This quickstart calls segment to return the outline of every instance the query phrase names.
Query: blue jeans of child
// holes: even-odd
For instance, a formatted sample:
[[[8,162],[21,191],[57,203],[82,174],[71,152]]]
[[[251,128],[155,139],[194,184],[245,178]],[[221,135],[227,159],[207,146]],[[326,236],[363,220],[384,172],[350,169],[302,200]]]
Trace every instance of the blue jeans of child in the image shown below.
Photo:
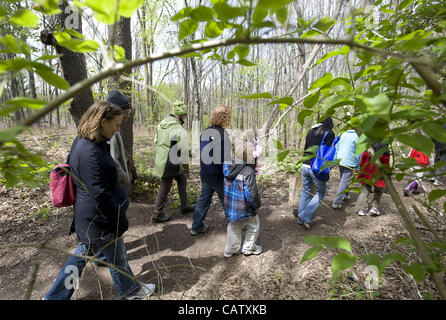
[[[299,204],[298,213],[298,217],[304,222],[308,224],[310,223],[317,208],[318,208],[320,201],[324,198],[326,191],[326,187],[327,181],[322,181],[316,178],[310,167],[302,166],[302,181],[303,189]],[[311,194],[312,185],[314,184],[316,188],[316,193],[313,197]]]
[[[211,204],[214,192],[216,192],[223,206],[224,198],[223,181],[219,182],[202,182],[202,187],[200,196],[196,204],[193,216],[193,220],[192,229],[196,230],[203,227],[203,221],[205,218]]]
[[[62,268],[55,282],[50,290],[45,296],[45,300],[69,300],[78,286],[82,272],[86,264],[86,260],[76,256],[70,256],[68,260]],[[105,257],[106,261],[133,277],[133,273],[129,265],[125,246],[123,240],[119,239],[113,244],[108,245],[106,248],[102,249],[107,243],[104,239],[97,239],[88,245],[80,241],[74,253],[77,255],[92,256],[97,253],[102,252]],[[123,274],[110,267],[110,273],[113,281],[119,294],[122,298],[136,293],[140,289],[141,285],[128,276]]]

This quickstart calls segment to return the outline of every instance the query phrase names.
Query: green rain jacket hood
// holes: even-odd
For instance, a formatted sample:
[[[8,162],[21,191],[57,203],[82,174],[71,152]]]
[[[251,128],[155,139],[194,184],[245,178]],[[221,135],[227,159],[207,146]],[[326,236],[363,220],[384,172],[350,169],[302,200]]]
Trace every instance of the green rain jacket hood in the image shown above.
[[[156,149],[154,171],[154,175],[159,178],[162,178],[171,146],[171,141],[177,141],[175,148],[179,148],[181,153],[181,159],[171,159],[171,161],[180,160],[182,164],[187,164],[189,152],[188,136],[187,132],[176,117],[171,115],[164,119],[157,127],[155,139]],[[180,164],[180,173],[183,173],[183,166]]]

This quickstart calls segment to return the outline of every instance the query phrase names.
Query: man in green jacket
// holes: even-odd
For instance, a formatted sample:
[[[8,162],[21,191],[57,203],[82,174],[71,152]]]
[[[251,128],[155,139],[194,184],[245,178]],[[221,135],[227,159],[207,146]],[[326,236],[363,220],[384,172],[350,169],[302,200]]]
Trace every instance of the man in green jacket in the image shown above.
[[[178,189],[181,205],[181,212],[186,213],[194,211],[194,207],[190,205],[187,196],[187,178],[185,174],[185,167],[188,163],[189,155],[188,133],[183,126],[187,113],[187,108],[182,101],[178,100],[174,102],[172,113],[158,125],[155,138],[156,149],[154,175],[161,179],[160,187],[155,202],[154,213],[152,216],[152,222],[164,222],[168,221],[172,218],[163,211],[174,179],[177,181]]]

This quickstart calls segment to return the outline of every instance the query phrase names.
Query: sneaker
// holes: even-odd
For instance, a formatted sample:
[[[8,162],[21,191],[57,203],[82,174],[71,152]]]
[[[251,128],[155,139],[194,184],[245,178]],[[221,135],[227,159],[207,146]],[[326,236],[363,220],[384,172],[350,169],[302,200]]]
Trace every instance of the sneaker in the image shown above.
[[[357,213],[358,215],[363,216],[367,215],[367,212],[364,210],[360,209]]]
[[[152,222],[159,223],[166,222],[170,220],[171,220],[171,216],[168,215],[162,212],[163,213],[154,213],[152,216]]]
[[[292,210],[292,214],[297,218],[298,218],[298,209],[297,208],[293,208]]]
[[[248,250],[250,251],[243,249],[242,252],[245,256],[255,255],[258,255],[262,253],[262,246],[258,245],[255,245],[255,249],[253,250]]]
[[[334,204],[333,202],[332,207],[334,209],[341,209],[342,207],[342,205],[340,204]]]
[[[195,206],[189,206],[185,208],[183,208],[181,209],[181,213],[184,214],[186,214],[190,212],[193,212],[195,208]]]
[[[303,225],[303,222],[300,217],[297,217],[297,222],[299,225]]]
[[[235,252],[229,253],[225,251],[224,253],[224,257],[227,258],[228,258],[234,255],[238,255],[242,253],[242,249],[241,247]]]
[[[242,225],[242,230],[246,230],[247,229],[247,225],[248,224],[244,223]]]
[[[141,299],[145,299],[152,295],[155,290],[155,285],[150,283],[146,283],[148,284],[143,284],[140,290],[134,294],[129,296],[125,297],[126,300]]]
[[[310,224],[306,223],[307,222],[302,221],[303,224],[306,229],[310,229]]]
[[[369,215],[374,216],[379,216],[381,214],[378,208],[374,207],[372,207],[369,212]]]
[[[438,180],[434,180],[433,185],[436,186],[440,186],[441,184],[442,183]]]
[[[190,234],[194,236],[200,233],[204,233],[208,231],[209,227],[209,226],[203,223],[203,226],[201,228],[197,229],[192,229],[191,227]]]
[[[351,199],[350,198],[350,194],[348,193],[346,193],[342,199],[344,201]]]

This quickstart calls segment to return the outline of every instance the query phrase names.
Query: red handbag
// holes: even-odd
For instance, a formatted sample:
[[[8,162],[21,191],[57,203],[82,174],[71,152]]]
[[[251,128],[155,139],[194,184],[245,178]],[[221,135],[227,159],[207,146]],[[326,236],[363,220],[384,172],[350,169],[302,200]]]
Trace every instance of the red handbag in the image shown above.
[[[50,184],[51,198],[52,204],[56,207],[65,207],[73,205],[75,200],[75,188],[72,179],[70,168],[69,164],[57,164],[53,169],[50,174]]]

